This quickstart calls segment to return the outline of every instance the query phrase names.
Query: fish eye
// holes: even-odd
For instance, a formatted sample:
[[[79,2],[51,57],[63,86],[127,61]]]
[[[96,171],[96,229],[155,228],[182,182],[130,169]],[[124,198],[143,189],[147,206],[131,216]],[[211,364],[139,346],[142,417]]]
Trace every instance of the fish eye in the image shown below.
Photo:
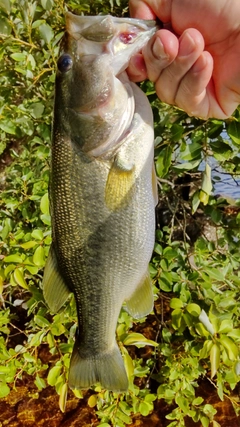
[[[67,54],[63,54],[58,60],[57,64],[59,71],[64,73],[65,72],[69,71],[72,67],[73,63],[71,56]]]
[[[133,43],[134,40],[137,35],[136,33],[132,32],[123,32],[121,33],[120,33],[119,37],[120,41],[124,44],[129,44]]]

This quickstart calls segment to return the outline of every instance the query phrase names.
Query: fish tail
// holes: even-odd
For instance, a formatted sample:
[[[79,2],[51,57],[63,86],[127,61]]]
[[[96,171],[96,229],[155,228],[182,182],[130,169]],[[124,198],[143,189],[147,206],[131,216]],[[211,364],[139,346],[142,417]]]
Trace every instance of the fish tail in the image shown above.
[[[125,392],[128,388],[128,380],[122,357],[119,349],[116,343],[111,350],[86,357],[81,356],[81,350],[78,343],[75,342],[70,364],[69,377],[69,387],[72,389],[86,389],[99,382],[104,389],[120,392]]]

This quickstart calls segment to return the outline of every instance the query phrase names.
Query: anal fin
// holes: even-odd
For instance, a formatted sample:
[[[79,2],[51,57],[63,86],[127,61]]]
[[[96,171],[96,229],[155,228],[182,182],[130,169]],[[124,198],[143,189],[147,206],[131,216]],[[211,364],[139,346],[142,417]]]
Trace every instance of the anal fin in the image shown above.
[[[149,314],[153,309],[154,300],[151,279],[149,273],[147,272],[142,281],[137,288],[133,294],[132,294],[130,299],[126,301],[126,309],[133,318],[141,318]]]
[[[45,268],[44,273],[42,285],[43,287],[43,294],[46,301],[50,309],[53,313],[57,312],[65,302],[69,295],[70,291],[66,285],[60,273],[59,273],[57,261],[55,253],[53,246],[51,246]]]

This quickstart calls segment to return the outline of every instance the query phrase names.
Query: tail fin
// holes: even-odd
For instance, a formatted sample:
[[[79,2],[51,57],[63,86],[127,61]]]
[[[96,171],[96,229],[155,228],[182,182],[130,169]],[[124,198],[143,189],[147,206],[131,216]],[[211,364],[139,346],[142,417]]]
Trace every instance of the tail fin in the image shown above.
[[[88,357],[81,357],[79,349],[79,345],[76,341],[75,343],[70,364],[69,379],[69,387],[72,389],[87,389],[92,385],[100,381],[102,387],[109,390],[121,392],[127,391],[128,387],[128,380],[122,357],[116,342],[114,348],[109,351],[104,352]]]

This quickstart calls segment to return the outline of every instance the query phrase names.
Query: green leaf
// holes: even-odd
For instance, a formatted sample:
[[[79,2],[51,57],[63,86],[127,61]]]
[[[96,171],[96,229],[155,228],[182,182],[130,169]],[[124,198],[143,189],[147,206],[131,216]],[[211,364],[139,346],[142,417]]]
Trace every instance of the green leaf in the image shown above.
[[[83,391],[78,389],[74,389],[72,390],[74,394],[78,399],[82,399],[83,397]]]
[[[181,159],[183,160],[187,160],[192,161],[198,159],[200,162],[201,158],[202,146],[197,142],[193,142],[191,143],[186,145],[185,151],[181,153]]]
[[[168,145],[161,150],[158,156],[156,163],[156,171],[158,176],[162,178],[163,177],[168,173],[169,168],[171,165],[172,153],[172,149],[170,145]]]
[[[38,28],[40,25],[45,23],[45,20],[43,19],[39,19],[41,20],[37,20],[33,22],[32,27],[33,28]]]
[[[233,154],[233,151],[229,144],[222,142],[224,141],[220,141],[216,140],[218,141],[212,141],[210,142],[210,146],[213,151],[214,158],[215,157],[218,161],[222,161],[227,160],[231,158]]]
[[[14,53],[10,55],[14,60],[18,62],[22,62],[25,61],[26,57],[26,53],[25,53],[17,52],[19,53]]]
[[[3,286],[4,280],[3,282],[3,277],[0,276],[0,297],[2,297],[3,290]]]
[[[211,170],[211,167],[207,164],[206,163],[205,170],[203,173],[203,178],[201,187],[202,191],[203,191],[208,195],[210,195],[212,190]]]
[[[240,329],[232,329],[231,331],[227,333],[228,336],[234,340],[238,341],[236,342],[240,341]]]
[[[159,279],[158,280],[158,281],[160,288],[161,289],[166,292],[170,292],[172,291],[172,287],[173,285],[171,273],[164,271],[162,271]]]
[[[42,342],[43,339],[45,335],[45,331],[41,331],[37,332],[33,337],[32,335],[30,342],[30,346],[39,346]]]
[[[156,347],[159,345],[154,341],[150,340],[145,337],[140,333],[133,333],[135,332],[128,334],[126,338],[124,339],[123,344],[126,345],[148,345]]]
[[[181,410],[186,414],[188,414],[189,410],[189,404],[188,399],[184,398],[186,397],[180,396],[176,396],[175,401]]]
[[[7,384],[0,381],[0,398],[4,398],[5,397],[10,393],[10,389]]]
[[[11,34],[12,30],[12,26],[10,25],[8,20],[6,19],[8,18],[1,17],[0,20],[0,33],[8,36]]]
[[[23,261],[22,257],[16,254],[12,255],[10,255],[5,257],[4,260],[5,263],[15,263],[19,264],[23,262]]]
[[[134,373],[134,366],[133,361],[128,352],[126,348],[124,348],[123,355],[124,364],[126,369],[127,375],[129,380],[131,379]]]
[[[44,379],[40,377],[39,376],[37,373],[34,383],[40,391],[45,388],[46,388],[46,384]]]
[[[150,394],[152,393],[148,394],[147,394],[144,399],[145,402],[147,402],[151,403],[157,399],[157,396],[154,394]]]
[[[47,381],[49,385],[54,386],[56,383],[62,371],[62,366],[53,366],[55,367],[51,368],[49,372],[47,377]]]
[[[227,128],[227,132],[228,134],[231,138],[234,143],[238,145],[240,144],[240,123],[238,121],[232,120],[228,126]]]
[[[59,404],[60,411],[64,413],[65,411],[67,399],[68,390],[68,386],[67,383],[64,383],[60,389]]]
[[[210,353],[211,371],[211,379],[215,376],[218,370],[220,362],[220,349],[218,345],[214,343],[212,346]]]
[[[183,313],[181,309],[175,309],[172,313],[172,324],[175,329],[179,329],[181,325],[181,321],[182,319]]]
[[[48,215],[44,214],[40,216],[41,219],[43,223],[47,225],[51,225],[51,219],[50,215]]]
[[[37,119],[41,117],[42,117],[44,110],[45,107],[44,107],[43,103],[39,102],[35,103],[34,103],[29,106],[29,111],[32,116]]]
[[[195,398],[192,403],[192,405],[196,406],[201,404],[202,402],[203,404],[204,399],[203,398],[199,396],[200,397]]]
[[[12,135],[16,135],[16,125],[10,120],[4,121],[6,120],[1,120],[0,125],[0,129],[4,130],[3,131]]]
[[[183,163],[176,165],[174,165],[173,169],[180,170],[188,170],[186,171],[194,169],[198,167],[200,163],[200,160],[195,160],[197,161]]]
[[[52,28],[46,23],[39,26],[39,32],[42,38],[45,42],[48,45],[54,36],[54,34]]]
[[[98,399],[97,395],[95,394],[91,395],[88,399],[88,403],[87,401],[89,407],[92,408],[96,406]]]
[[[20,268],[16,268],[14,271],[14,278],[17,284],[23,288],[26,289],[28,289],[28,286],[24,278],[23,272],[21,267],[21,270]]]
[[[227,333],[232,331],[233,329],[233,321],[230,319],[224,319],[221,323],[219,329],[218,328],[218,333]]]
[[[172,141],[177,142],[182,138],[184,130],[184,128],[183,126],[176,123],[174,123],[171,127],[171,139]]]
[[[44,236],[43,237],[43,233],[41,229],[35,229],[31,234],[32,238],[34,238],[34,239],[42,241]]]
[[[50,322],[47,319],[40,315],[36,315],[34,318],[35,321],[37,325],[41,327],[41,328],[48,327],[50,326]]]
[[[54,1],[52,0],[41,0],[41,4],[44,9],[46,10],[50,10],[52,9],[54,5]]]
[[[206,340],[204,343],[204,344],[202,348],[199,353],[199,359],[200,359],[204,358],[203,359],[207,358],[210,354],[211,349],[213,345],[213,341],[211,340]]]
[[[209,425],[210,421],[208,417],[204,416],[202,416],[201,415],[200,420],[202,424],[202,427],[209,427]]]
[[[46,215],[49,215],[49,198],[48,193],[49,192],[45,193],[43,197],[41,198],[40,207],[42,213]]]
[[[221,273],[221,269],[219,269],[212,267],[205,266],[204,268],[204,272],[208,274],[211,278],[220,281],[224,281],[225,279],[225,278],[222,272]]]
[[[9,0],[0,0],[0,8],[2,8],[5,12],[9,14],[11,10],[11,5]]]
[[[240,362],[237,362],[235,366],[235,372],[237,376],[240,376]]]
[[[189,303],[188,305],[187,303],[186,309],[191,315],[195,317],[199,317],[200,313],[201,313],[201,309],[200,306],[194,303]]]
[[[179,309],[183,307],[184,305],[184,303],[178,298],[172,298],[170,302],[170,307],[174,309]]]
[[[163,254],[164,258],[168,259],[166,260],[171,260],[178,257],[178,252],[174,249],[170,247],[168,247],[163,250]]]
[[[239,354],[238,348],[231,338],[225,335],[221,335],[220,339],[219,340],[220,344],[224,347],[227,352],[229,359],[234,361],[238,358]]]
[[[194,214],[196,212],[201,201],[200,198],[200,192],[199,190],[195,192],[192,198],[192,213]]]
[[[141,402],[139,406],[139,411],[142,416],[146,416],[150,414],[149,413],[153,410],[153,405],[149,403],[144,401],[145,402]]]
[[[215,332],[213,326],[208,317],[206,312],[202,309],[200,315],[199,314],[199,319],[202,323],[208,332],[212,335],[214,335]]]
[[[44,266],[45,262],[45,255],[44,250],[42,246],[38,246],[38,247],[35,251],[33,256],[33,260],[34,264],[40,267]]]
[[[34,247],[37,243],[36,241],[29,241],[20,245],[23,249],[30,249]]]

